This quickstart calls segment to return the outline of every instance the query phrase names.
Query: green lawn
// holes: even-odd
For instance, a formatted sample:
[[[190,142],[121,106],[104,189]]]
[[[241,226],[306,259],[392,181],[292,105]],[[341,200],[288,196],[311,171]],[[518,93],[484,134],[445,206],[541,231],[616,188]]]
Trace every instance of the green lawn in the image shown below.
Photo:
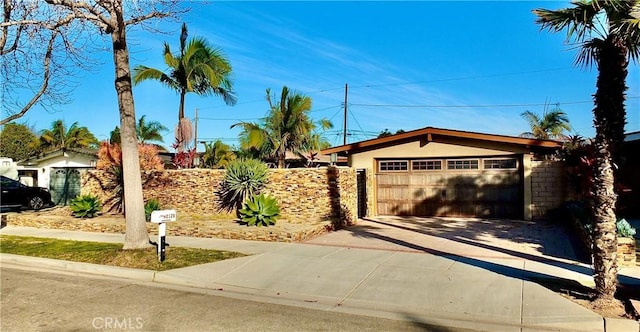
[[[122,244],[81,241],[63,240],[48,238],[27,237],[2,235],[0,239],[0,253],[4,253],[47,258],[114,266],[161,271],[208,263],[233,258],[247,256],[241,253],[215,250],[174,247],[170,246],[166,247],[166,255],[164,263],[159,262],[155,247],[136,250],[122,250]]]

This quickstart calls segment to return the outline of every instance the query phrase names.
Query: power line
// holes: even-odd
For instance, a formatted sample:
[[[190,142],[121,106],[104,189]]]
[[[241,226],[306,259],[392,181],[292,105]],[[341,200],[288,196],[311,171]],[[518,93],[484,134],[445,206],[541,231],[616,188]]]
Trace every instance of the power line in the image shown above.
[[[377,107],[400,108],[477,108],[500,107],[521,107],[538,106],[542,106],[549,105],[549,103],[539,103],[517,104],[496,104],[474,105],[411,105],[389,104],[371,104],[353,103],[352,106],[371,107]],[[552,103],[550,104],[563,105],[576,104],[593,103],[593,100],[587,100],[585,101],[580,101],[562,102]],[[640,96],[631,96],[626,99],[633,99],[640,98]]]
[[[202,117],[197,118],[200,120],[223,121],[243,121],[258,120],[263,118],[214,118]]]

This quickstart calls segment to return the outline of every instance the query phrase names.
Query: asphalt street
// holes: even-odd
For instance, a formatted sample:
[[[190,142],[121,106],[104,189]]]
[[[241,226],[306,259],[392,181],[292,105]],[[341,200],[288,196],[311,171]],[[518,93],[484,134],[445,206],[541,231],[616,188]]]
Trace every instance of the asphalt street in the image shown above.
[[[0,310],[2,331],[98,331],[102,330],[173,331],[437,331],[454,331],[446,328],[427,325],[418,320],[400,321],[256,302],[214,295],[208,290],[160,286],[152,283],[134,282],[116,278],[79,276],[68,273],[52,273],[34,270],[25,270],[2,267],[0,271],[2,280]]]

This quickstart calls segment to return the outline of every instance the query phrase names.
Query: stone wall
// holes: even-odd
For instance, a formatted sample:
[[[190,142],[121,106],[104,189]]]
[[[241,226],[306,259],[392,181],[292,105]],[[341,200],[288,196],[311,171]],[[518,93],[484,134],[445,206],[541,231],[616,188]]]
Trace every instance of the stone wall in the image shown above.
[[[563,162],[555,161],[532,161],[531,182],[532,180],[531,193],[532,214],[533,220],[544,218],[549,210],[559,207],[567,198],[568,187],[567,178],[567,173],[566,168]]]
[[[276,198],[281,208],[281,218],[292,223],[305,223],[334,219],[344,224],[356,223],[357,214],[356,169],[330,167],[326,168],[275,169],[269,169],[269,180],[263,192]],[[220,211],[221,202],[218,194],[224,175],[224,170],[197,169],[177,170],[149,171],[143,172],[143,193],[145,201],[153,198],[158,199],[163,209],[175,209],[182,213],[209,215],[224,213],[233,215],[234,211]],[[113,205],[113,189],[109,186],[110,176],[103,171],[93,170],[82,175],[82,194],[95,194],[105,203],[105,211]]]
[[[617,257],[617,261],[619,266],[636,266],[636,240],[633,238],[626,238],[618,237]]]

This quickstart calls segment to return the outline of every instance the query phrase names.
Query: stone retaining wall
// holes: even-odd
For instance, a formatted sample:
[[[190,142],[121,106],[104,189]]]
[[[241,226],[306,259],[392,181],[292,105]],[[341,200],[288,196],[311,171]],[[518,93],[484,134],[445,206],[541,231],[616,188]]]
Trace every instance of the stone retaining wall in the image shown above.
[[[291,223],[303,223],[334,220],[337,226],[356,223],[357,217],[357,204],[356,169],[341,167],[323,167],[325,168],[269,169],[269,180],[263,192],[276,198],[281,208],[282,219]],[[143,172],[143,193],[145,201],[153,198],[158,199],[163,209],[175,209],[181,213],[210,215],[224,213],[233,215],[234,211],[220,211],[221,201],[218,194],[224,175],[224,170],[197,169],[177,170],[149,171]],[[113,205],[114,193],[108,183],[112,183],[109,174],[103,171],[93,170],[82,174],[82,194],[96,194],[104,203],[107,210]]]
[[[634,238],[624,238],[618,237],[617,260],[619,266],[636,266],[636,242]]]

